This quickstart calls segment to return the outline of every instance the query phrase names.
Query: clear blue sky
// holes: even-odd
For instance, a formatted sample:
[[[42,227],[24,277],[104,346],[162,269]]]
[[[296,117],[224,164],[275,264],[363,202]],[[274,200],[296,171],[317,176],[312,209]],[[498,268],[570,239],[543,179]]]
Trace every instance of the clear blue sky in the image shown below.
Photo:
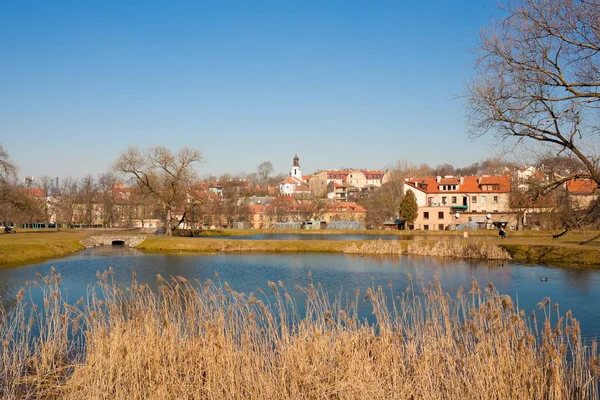
[[[116,1],[49,1],[0,0],[0,141],[20,169],[20,176],[81,176],[106,171],[126,145],[179,147],[187,145],[201,149],[206,160],[199,173],[253,172],[262,161],[271,161],[277,172],[288,172],[296,152],[304,172],[338,167],[383,168],[402,158],[417,163],[466,165],[492,155],[490,138],[473,142],[468,139],[463,101],[455,97],[463,92],[463,82],[470,77],[473,55],[468,51],[476,45],[478,32],[498,13],[495,0],[363,1]]]

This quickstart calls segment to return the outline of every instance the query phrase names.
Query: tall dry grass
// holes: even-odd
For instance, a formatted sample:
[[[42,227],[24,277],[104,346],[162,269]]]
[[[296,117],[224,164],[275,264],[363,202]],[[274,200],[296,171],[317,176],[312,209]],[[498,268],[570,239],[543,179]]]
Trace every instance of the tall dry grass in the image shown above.
[[[405,249],[401,246],[399,241],[378,239],[377,241],[371,241],[363,242],[359,247],[355,242],[344,249],[344,253],[353,254],[403,254],[427,256],[498,260],[506,260],[511,259],[510,254],[499,246],[495,244],[477,240],[439,240],[432,243],[416,240],[409,242]]]
[[[65,305],[58,289],[59,275],[47,277],[36,290],[43,290],[44,304],[37,309],[25,304],[27,291],[21,293],[13,310],[1,316],[0,394],[3,399],[73,399],[323,399],[462,399],[469,398],[492,399],[590,399],[599,397],[600,360],[595,342],[589,346],[581,342],[579,323],[569,312],[563,316],[548,298],[539,303],[545,317],[539,322],[515,307],[510,297],[500,295],[491,284],[482,290],[474,280],[469,292],[460,291],[453,299],[444,293],[437,277],[434,282],[413,281],[399,297],[393,287],[371,287],[364,293],[358,292],[345,304],[331,299],[316,286],[296,287],[302,296],[303,312],[282,283],[269,282],[271,293],[237,293],[226,284],[190,282],[180,277],[165,280],[160,276],[157,292],[136,283],[124,290],[111,281],[111,272],[99,275],[99,285],[78,307]],[[370,323],[358,317],[359,302],[371,302],[376,323]],[[85,345],[75,339],[79,333],[85,336]]]
[[[351,254],[378,254],[385,255],[390,254],[399,255],[407,253],[402,248],[399,241],[395,240],[385,240],[379,239],[375,241],[366,241],[362,242],[359,247],[356,243],[353,243],[344,249],[344,253]]]

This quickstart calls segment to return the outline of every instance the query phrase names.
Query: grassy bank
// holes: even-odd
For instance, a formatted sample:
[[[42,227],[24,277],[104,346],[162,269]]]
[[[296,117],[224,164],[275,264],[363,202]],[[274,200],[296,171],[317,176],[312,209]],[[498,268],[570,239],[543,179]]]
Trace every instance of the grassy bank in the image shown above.
[[[15,234],[0,234],[0,267],[7,267],[28,264],[42,261],[46,259],[62,257],[73,253],[84,248],[79,241],[90,235],[84,231],[70,230],[72,231],[49,231],[41,232],[35,231],[29,232],[19,231]]]
[[[438,242],[448,240],[452,242],[464,239],[454,233],[441,237],[431,234],[421,235],[421,231],[418,236],[401,237],[396,243],[400,246],[400,250],[379,251],[382,245],[389,247],[391,243],[379,245],[374,241],[364,241],[264,240],[230,240],[222,238],[208,238],[204,239],[173,237],[169,238],[154,236],[149,237],[137,248],[149,252],[194,252],[212,254],[222,252],[343,252],[353,245],[359,250],[361,246],[374,248],[374,251],[350,251],[350,253],[375,254],[397,254],[406,253],[409,245],[418,239],[422,250],[414,249],[410,254],[453,256],[451,249],[441,249],[445,243],[437,244],[438,248],[430,251],[424,247],[434,248]],[[511,234],[508,239],[500,240],[495,232],[484,231],[478,234],[469,233],[469,238],[465,242],[478,242],[480,246],[484,244],[498,246],[508,252],[514,261],[526,263],[536,263],[584,268],[600,268],[600,242],[596,241],[585,245],[579,245],[580,241],[593,235],[589,233],[584,235],[570,234],[558,239],[553,239],[546,233],[535,232],[531,233],[527,232],[521,235]]]
[[[525,263],[537,263],[585,268],[600,268],[600,240],[581,246],[578,242],[593,236],[596,232],[590,232],[583,234],[569,234],[554,240],[545,232],[536,231],[510,232],[510,238],[499,241],[495,231],[469,231],[469,241],[498,245],[509,253],[514,260]],[[372,241],[284,240],[234,240],[223,238],[195,238],[150,236],[137,249],[149,252],[194,252],[208,254],[224,252],[258,252],[273,253],[296,252],[327,252],[338,253],[343,252],[350,246],[377,247]],[[114,234],[139,234],[139,231],[117,231],[116,230],[73,230],[34,232],[20,232],[16,234],[0,234],[0,267],[23,265],[53,258],[63,257],[83,248],[79,241],[91,235]],[[427,247],[432,248],[440,241],[455,241],[462,240],[462,232],[435,232],[411,231],[409,236],[403,231],[316,231],[294,230],[287,231],[227,230],[219,231],[208,231],[217,236],[221,236],[225,233],[230,236],[237,236],[261,233],[284,233],[305,234],[309,233],[330,234],[398,234],[399,251],[354,251],[354,253],[387,254],[406,252],[410,244],[417,240],[422,244],[420,248]],[[452,256],[452,252],[441,249],[442,243],[435,252],[445,256]],[[410,254],[426,254],[426,249],[422,251],[414,251]],[[425,255],[436,255],[431,252]]]
[[[97,286],[102,295],[91,294],[76,306],[66,305],[57,288],[60,278],[56,275],[35,280],[28,290],[43,291],[45,300],[34,309],[23,290],[10,314],[0,312],[0,389],[4,399],[152,399],[175,398],[237,399],[404,399],[412,398],[467,399],[584,399],[599,398],[600,358],[595,344],[589,347],[581,341],[579,324],[570,312],[563,316],[549,298],[541,301],[539,321],[516,308],[511,298],[498,293],[491,284],[483,289],[474,281],[469,292],[460,292],[452,299],[446,296],[439,282],[412,282],[402,296],[392,298],[386,293],[398,293],[396,288],[372,287],[352,295],[346,303],[335,302],[312,284],[296,288],[307,311],[299,313],[297,305],[282,283],[269,283],[271,294],[242,294],[219,282],[191,283],[180,277],[165,280],[159,276],[157,292],[136,284],[126,290],[112,281],[110,272],[103,273]],[[376,322],[371,325],[358,315],[358,303],[369,302]],[[44,329],[37,331],[36,321],[45,320]],[[85,344],[75,338],[85,334]]]
[[[266,252],[270,253],[293,252],[342,252],[348,241],[315,241],[311,240],[307,241],[297,240],[249,240],[205,239],[155,236],[148,236],[144,242],[137,246],[138,249],[150,252],[194,252],[212,254],[223,252]]]

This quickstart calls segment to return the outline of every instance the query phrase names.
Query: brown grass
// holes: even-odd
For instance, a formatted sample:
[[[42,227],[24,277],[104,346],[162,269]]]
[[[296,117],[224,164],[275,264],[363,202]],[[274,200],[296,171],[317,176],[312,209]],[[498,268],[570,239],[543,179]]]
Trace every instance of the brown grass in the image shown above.
[[[346,304],[331,300],[314,285],[295,288],[303,293],[307,313],[303,315],[282,283],[269,283],[273,295],[236,293],[226,284],[190,282],[180,276],[165,280],[159,276],[159,289],[155,294],[145,285],[134,284],[126,290],[111,281],[111,270],[99,275],[98,296],[94,291],[77,307],[65,305],[58,289],[60,278],[57,274],[41,278],[21,293],[12,311],[0,318],[0,393],[3,399],[297,399],[385,399],[396,398],[461,399],[470,398],[493,399],[590,399],[599,397],[600,360],[595,342],[589,347],[581,342],[579,323],[569,312],[562,316],[548,298],[539,303],[545,317],[539,322],[515,307],[510,297],[500,295],[491,284],[482,290],[474,280],[470,292],[459,292],[454,299],[445,295],[437,278],[432,283],[412,282],[402,295],[391,299],[394,288],[372,287]],[[357,304],[363,301],[371,302],[376,323],[370,324],[358,317]],[[25,304],[28,290],[44,290],[44,303],[38,307]],[[68,335],[84,329],[85,347]],[[34,332],[41,320],[46,319],[38,334]]]
[[[425,256],[446,257],[477,259],[502,260],[507,260],[511,258],[510,254],[496,244],[478,240],[439,240],[431,243],[419,240],[411,241],[404,248],[398,240],[386,241],[379,239],[380,240],[364,242],[359,246],[355,243],[348,246],[344,249],[344,253],[355,254],[404,254]]]

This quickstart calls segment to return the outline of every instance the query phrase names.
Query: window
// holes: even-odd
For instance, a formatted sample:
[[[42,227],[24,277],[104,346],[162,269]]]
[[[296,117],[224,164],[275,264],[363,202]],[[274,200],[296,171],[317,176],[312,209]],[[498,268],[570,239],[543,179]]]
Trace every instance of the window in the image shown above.
[[[442,230],[443,232],[444,228],[444,224],[439,224],[439,230]]]
[[[473,203],[477,203],[477,196],[472,196],[472,198],[471,202]]]
[[[486,204],[486,200],[487,200],[486,196],[481,196],[481,204]]]
[[[456,204],[457,202],[457,198],[456,196],[452,196],[452,204]]]
[[[429,225],[424,225],[424,230],[429,230]]]
[[[448,197],[444,196],[442,198],[442,204],[445,205],[447,204],[447,198]]]
[[[444,213],[445,212],[441,211],[439,212],[438,213],[438,218],[440,219],[444,219]]]
[[[423,218],[425,219],[429,219],[429,212],[424,212],[423,214]]]
[[[498,203],[498,196],[493,196],[493,203]]]

